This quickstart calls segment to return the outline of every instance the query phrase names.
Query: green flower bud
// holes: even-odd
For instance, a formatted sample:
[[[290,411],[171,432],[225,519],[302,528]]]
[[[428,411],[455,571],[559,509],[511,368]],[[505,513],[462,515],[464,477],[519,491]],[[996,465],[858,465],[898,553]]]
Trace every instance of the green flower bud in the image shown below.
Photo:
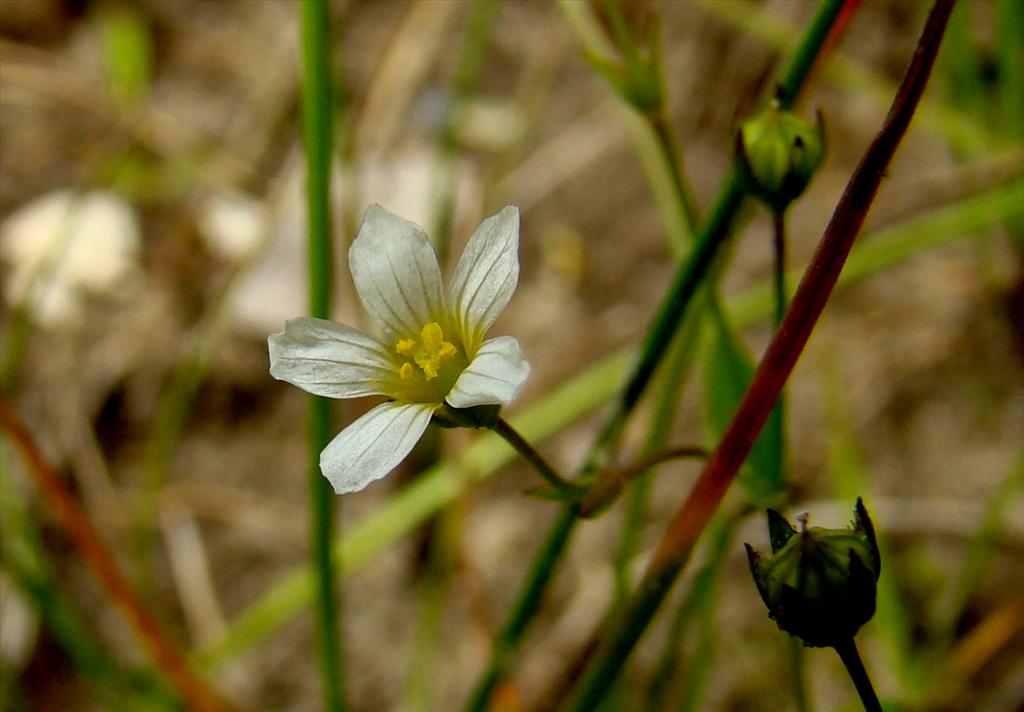
[[[737,150],[751,191],[767,204],[774,212],[781,212],[804,191],[824,156],[825,144],[823,121],[820,112],[814,124],[801,119],[792,113],[781,109],[776,100],[767,109],[741,125],[737,141]]]
[[[859,628],[873,616],[875,609],[876,583],[880,573],[880,557],[873,526],[859,497],[855,507],[855,518],[852,528],[842,529],[808,528],[804,517],[799,532],[783,517],[772,509],[767,510],[772,556],[764,557],[746,544],[750,566],[758,591],[780,629],[800,638],[809,647],[831,647],[851,641]]]

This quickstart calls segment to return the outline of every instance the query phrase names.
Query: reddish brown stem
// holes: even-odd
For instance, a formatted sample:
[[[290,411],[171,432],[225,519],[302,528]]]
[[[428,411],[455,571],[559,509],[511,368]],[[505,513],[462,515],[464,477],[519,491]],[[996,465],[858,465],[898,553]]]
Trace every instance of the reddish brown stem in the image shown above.
[[[752,382],[730,424],[690,494],[671,522],[652,561],[649,572],[678,566],[684,562],[750,450],[806,344],[834,287],[891,159],[910,122],[928,80],[954,0],[936,0],[907,73],[882,127],[852,176],[782,322],[759,365]]]
[[[191,670],[181,652],[167,638],[156,622],[148,613],[110,551],[63,482],[53,466],[46,460],[35,440],[8,399],[0,393],[0,423],[24,458],[42,494],[91,571],[127,619],[155,665],[161,669],[190,708],[199,712],[219,712],[236,709],[224,700],[202,679]]]

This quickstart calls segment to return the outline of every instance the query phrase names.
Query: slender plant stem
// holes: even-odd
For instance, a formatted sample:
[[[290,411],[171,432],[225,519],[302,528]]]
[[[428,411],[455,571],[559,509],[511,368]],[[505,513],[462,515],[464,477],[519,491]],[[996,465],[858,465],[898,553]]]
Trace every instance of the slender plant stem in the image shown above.
[[[667,441],[678,410],[680,396],[696,354],[702,319],[701,311],[696,309],[689,315],[675,340],[666,367],[657,387],[658,393],[644,447],[644,452],[653,453],[663,449]],[[617,609],[627,599],[631,589],[630,566],[636,554],[642,529],[647,519],[648,503],[654,472],[646,472],[638,476],[630,488],[624,508],[619,545],[615,554],[615,590],[613,606]]]
[[[599,469],[608,462],[611,450],[630,414],[648,385],[683,320],[687,306],[697,290],[742,203],[744,184],[740,168],[734,164],[696,238],[696,247],[686,264],[681,267],[641,347],[641,355],[604,427],[599,433],[581,470],[585,474]],[[558,560],[570,540],[580,508],[577,501],[566,504],[556,519],[534,562],[509,618],[494,645],[490,659],[465,708],[468,712],[482,712],[486,709],[491,693],[538,607]],[[784,104],[798,95],[843,5],[843,0],[823,0],[780,78],[780,97]]]
[[[775,300],[775,314],[774,321],[776,328],[780,325],[785,314],[787,303],[786,278],[786,234],[785,213],[781,211],[772,211],[773,242],[774,253],[773,285]]]
[[[848,642],[834,647],[843,662],[854,684],[864,706],[866,712],[882,712],[882,707],[858,652],[855,641],[851,638]]]
[[[309,313],[314,317],[329,318],[333,275],[330,205],[330,177],[332,150],[332,109],[328,36],[328,14],[325,0],[302,0],[301,19],[303,65],[303,115],[307,176]],[[338,621],[339,615],[331,554],[331,543],[334,527],[334,495],[319,466],[319,454],[332,438],[332,401],[319,396],[311,396],[309,410],[309,482],[311,501],[313,563],[317,578],[318,594],[318,621],[320,665],[326,709],[336,711],[344,709],[341,668],[342,657]]]
[[[677,197],[684,219],[691,233],[696,230],[700,222],[695,200],[692,195],[688,182],[685,178],[681,152],[678,149],[667,115],[667,108],[663,104],[659,110],[649,115],[648,120],[669,171],[673,189]]]
[[[51,464],[47,461],[35,440],[13,407],[4,396],[0,394],[0,423],[22,455],[51,511],[58,519],[91,572],[104,588],[111,600],[128,620],[151,660],[164,674],[190,708],[202,712],[217,712],[232,708],[206,682],[192,671],[182,654],[169,639],[149,613],[121,569],[116,559]]]
[[[762,428],[824,308],[874,198],[887,167],[912,118],[930,74],[954,0],[936,0],[912,60],[884,124],[852,176],[781,325],[759,365],[752,382],[733,419],[683,505],[677,511],[656,550],[643,580],[622,615],[608,628],[608,634],[575,689],[565,710],[576,712],[593,709],[616,678],[627,658],[688,560],[697,541],[724,496]]]
[[[642,458],[638,461],[622,468],[611,468],[602,474],[586,491],[581,504],[580,516],[584,518],[592,517],[602,512],[614,499],[622,489],[636,478],[652,468],[671,460],[688,458],[705,459],[710,455],[705,448],[698,446],[681,446],[671,448]]]
[[[802,642],[796,636],[790,636],[788,646],[791,680],[796,706],[798,712],[810,712],[811,707],[807,693],[803,648]]]
[[[561,492],[579,491],[580,487],[564,479],[557,472],[529,442],[524,438],[503,418],[499,418],[492,429],[507,442],[550,484],[557,490]]]
[[[473,690],[465,708],[467,711],[484,712],[488,710],[490,697],[501,678],[528,624],[539,607],[543,594],[561,555],[567,546],[578,518],[578,504],[574,503],[562,507],[542,547],[534,559],[524,586],[494,644],[486,667]]]

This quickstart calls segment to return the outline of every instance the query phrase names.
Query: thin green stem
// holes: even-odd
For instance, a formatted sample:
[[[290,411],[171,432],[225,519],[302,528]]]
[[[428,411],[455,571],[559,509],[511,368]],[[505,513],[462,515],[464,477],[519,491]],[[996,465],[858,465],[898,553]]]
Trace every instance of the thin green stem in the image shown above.
[[[775,301],[774,323],[776,328],[781,324],[787,306],[786,271],[786,240],[785,213],[773,211],[772,216],[774,253],[773,286]]]
[[[810,712],[811,709],[807,692],[804,659],[804,647],[800,639],[791,635],[788,643],[789,663],[791,680],[796,706],[798,712]]]
[[[664,373],[657,387],[658,395],[644,447],[644,453],[654,453],[664,448],[675,419],[682,390],[696,354],[702,321],[700,309],[695,309],[687,318],[675,341]],[[653,472],[645,472],[637,477],[630,488],[625,504],[619,544],[615,556],[615,594],[614,605],[617,609],[628,597],[632,584],[629,577],[630,565],[636,555],[641,531],[646,521]]]
[[[492,429],[507,442],[550,484],[558,491],[566,493],[580,491],[579,486],[572,483],[560,476],[557,472],[529,442],[524,438],[503,418],[498,418]]]
[[[695,574],[692,584],[682,597],[669,628],[665,645],[647,689],[647,709],[668,709],[669,693],[683,681],[685,688],[697,681],[700,671],[692,668],[684,674],[680,667],[683,639],[696,616],[706,617],[715,599],[716,583],[730,552],[734,535],[746,512],[742,510],[734,514],[720,517],[709,528],[705,546],[706,562]],[[681,695],[692,704],[699,695],[684,689]],[[705,637],[704,631],[700,631],[701,637]]]
[[[678,149],[677,144],[668,119],[666,107],[663,105],[659,110],[649,115],[648,120],[669,171],[670,178],[686,223],[691,233],[696,230],[699,223],[699,216],[695,201],[685,178],[681,152]]]
[[[882,707],[858,652],[854,641],[851,637],[849,642],[836,646],[835,649],[843,662],[854,684],[864,706],[866,712],[882,712]]]
[[[486,667],[475,687],[465,708],[467,712],[486,712],[489,706],[490,697],[501,678],[527,626],[539,607],[545,590],[561,555],[567,547],[577,521],[578,505],[574,503],[566,506],[560,511],[542,547],[534,559],[524,586],[494,644]]]
[[[307,187],[309,308],[311,316],[329,318],[332,292],[333,266],[330,207],[330,175],[332,151],[332,110],[327,7],[324,0],[302,0],[301,21],[303,64],[303,115],[307,176]],[[342,657],[338,621],[339,616],[331,554],[331,543],[334,526],[334,497],[329,484],[319,470],[319,455],[333,435],[331,400],[311,395],[309,410],[309,481],[311,502],[313,563],[317,578],[318,598],[318,623],[320,663],[326,709],[336,711],[344,709],[341,668]]]

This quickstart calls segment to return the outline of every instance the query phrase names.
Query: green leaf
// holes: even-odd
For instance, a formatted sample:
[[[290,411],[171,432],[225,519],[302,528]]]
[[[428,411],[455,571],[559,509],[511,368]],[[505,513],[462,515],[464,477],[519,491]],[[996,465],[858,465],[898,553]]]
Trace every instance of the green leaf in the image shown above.
[[[705,378],[704,389],[706,429],[710,440],[715,443],[724,432],[750,383],[754,372],[753,359],[725,319],[716,299],[709,299],[709,310],[711,317],[708,321],[711,331],[705,356]],[[769,417],[741,471],[740,478],[755,501],[771,500],[783,490],[781,424],[777,408]]]

